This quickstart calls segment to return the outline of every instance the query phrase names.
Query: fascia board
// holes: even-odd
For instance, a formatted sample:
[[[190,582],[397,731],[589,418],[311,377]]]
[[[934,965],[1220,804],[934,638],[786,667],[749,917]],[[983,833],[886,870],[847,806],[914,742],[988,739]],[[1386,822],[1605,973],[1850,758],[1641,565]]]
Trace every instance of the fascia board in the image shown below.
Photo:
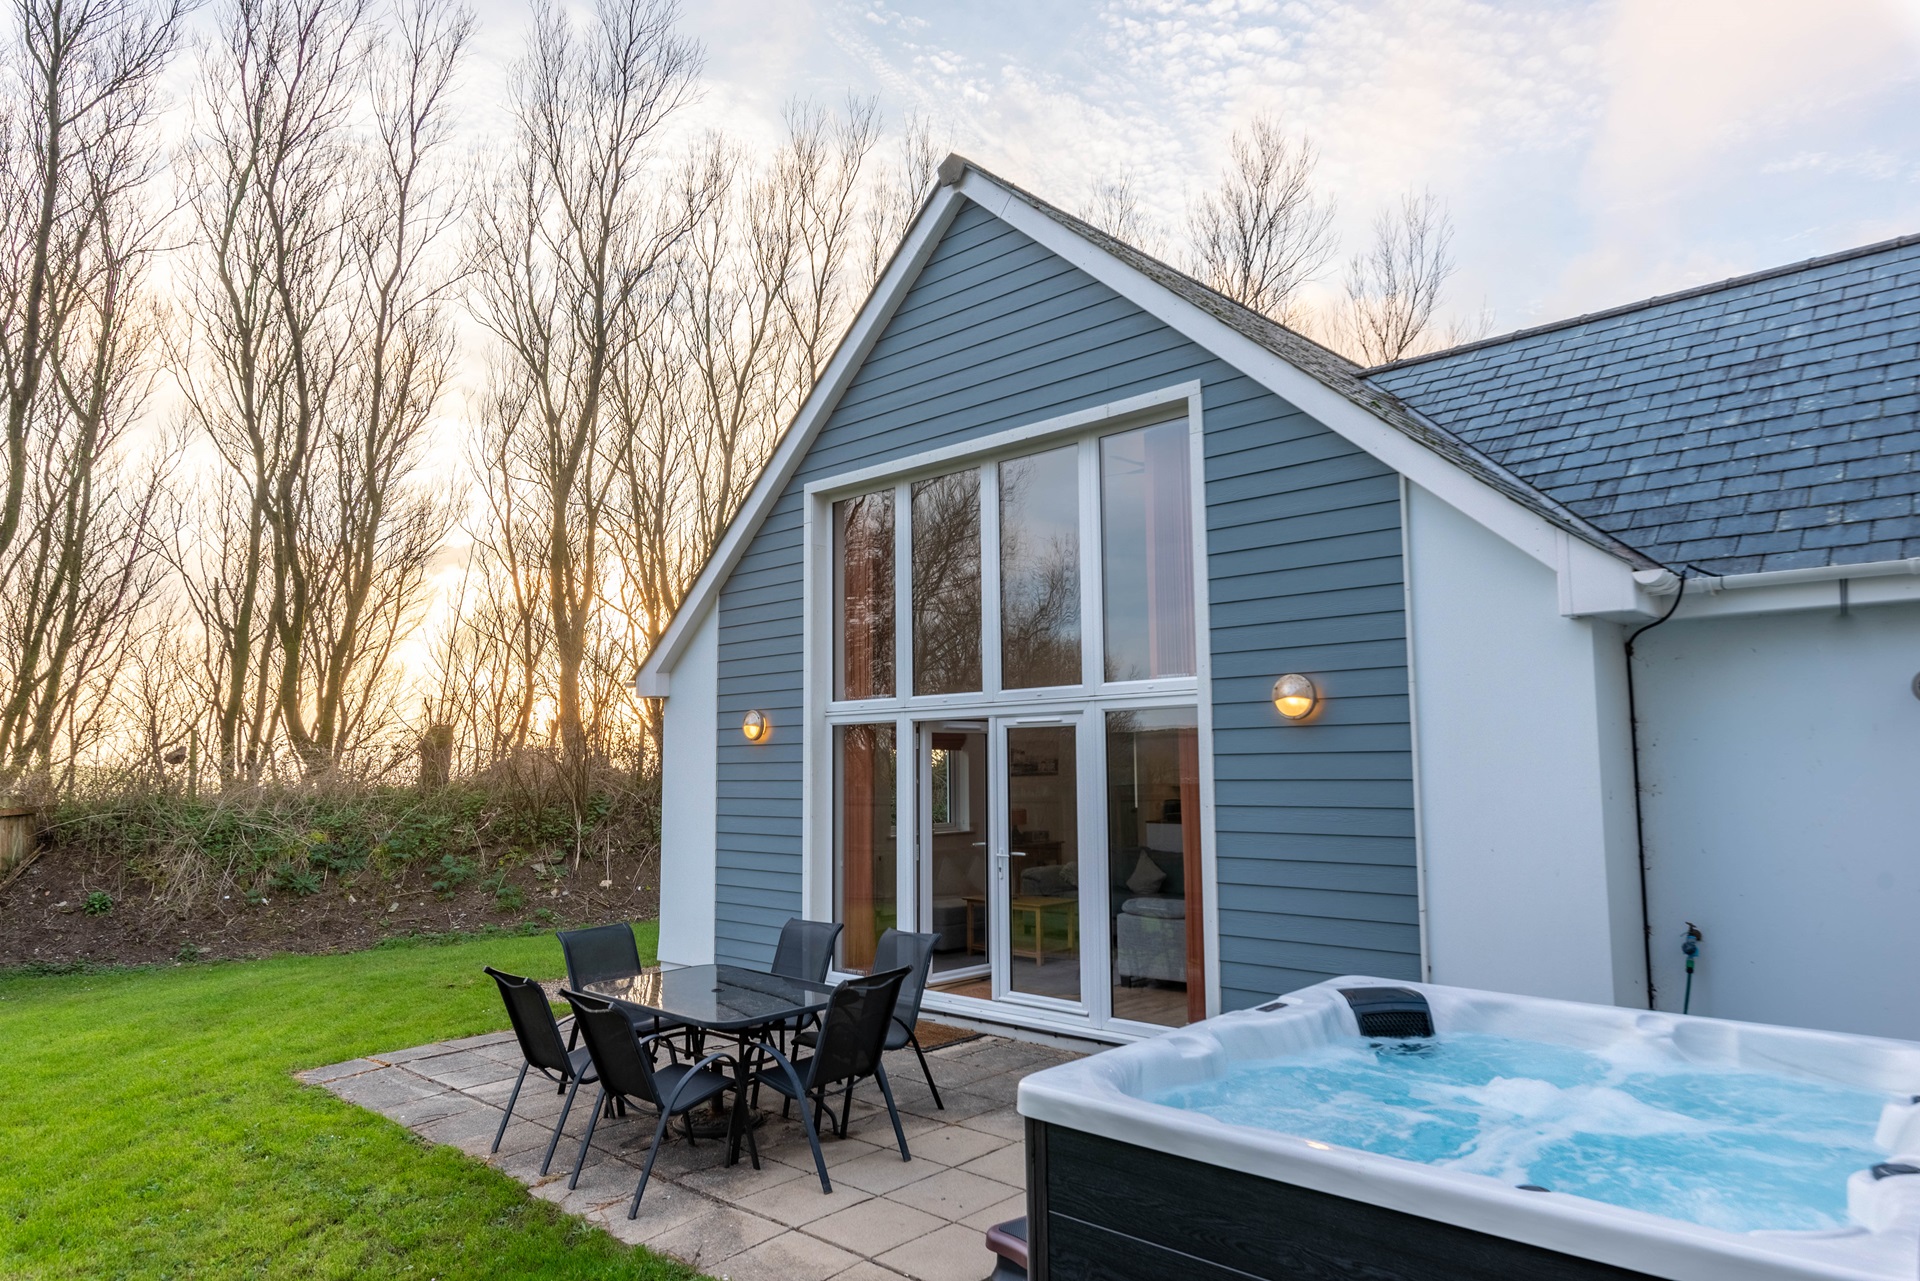
[[[937,186],[814,388],[782,438],[746,499],[634,680],[634,688],[641,697],[665,697],[669,694],[671,670],[693,635],[699,621],[742,556],[768,513],[790,482],[798,466],[959,209],[964,196],[953,187]]]
[[[1562,567],[1562,530],[1489,486],[1280,357],[1064,227],[978,171],[969,168],[958,189],[992,213],[1232,365],[1364,451],[1477,521],[1556,572]],[[1595,548],[1596,554],[1619,563],[1621,575],[1631,584],[1632,566]]]

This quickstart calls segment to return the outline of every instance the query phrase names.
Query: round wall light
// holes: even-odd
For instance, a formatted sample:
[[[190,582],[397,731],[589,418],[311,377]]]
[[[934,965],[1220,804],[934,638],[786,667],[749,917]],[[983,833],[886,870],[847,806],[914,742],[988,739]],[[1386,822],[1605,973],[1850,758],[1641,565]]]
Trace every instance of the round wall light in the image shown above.
[[[1318,704],[1319,697],[1316,687],[1308,677],[1298,674],[1286,674],[1277,679],[1272,690],[1272,701],[1281,715],[1290,721],[1299,721],[1309,716]]]
[[[744,717],[741,728],[742,735],[750,742],[757,743],[762,741],[770,734],[771,725],[764,713],[758,710],[750,710]]]

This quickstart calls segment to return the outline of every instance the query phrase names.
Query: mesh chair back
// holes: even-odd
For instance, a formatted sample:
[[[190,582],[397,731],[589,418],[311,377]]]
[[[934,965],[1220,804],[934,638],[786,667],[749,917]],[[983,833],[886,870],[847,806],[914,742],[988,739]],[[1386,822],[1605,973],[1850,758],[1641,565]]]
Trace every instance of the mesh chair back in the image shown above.
[[[661,1102],[650,1061],[639,1047],[632,1023],[625,1013],[608,1002],[572,991],[562,991],[563,995],[570,1003],[599,1080],[608,1091],[658,1106]]]
[[[908,969],[900,968],[841,983],[835,990],[821,1027],[809,1073],[809,1087],[872,1074],[882,1055],[895,1004]]]
[[[843,927],[840,923],[809,921],[793,918],[784,923],[770,972],[783,976],[813,982],[824,981],[830,968],[835,942]]]
[[[536,981],[486,967],[484,971],[496,981],[507,1009],[517,1040],[526,1059],[534,1067],[561,1074],[571,1074],[571,1061],[546,996]]]
[[[575,988],[605,979],[627,977],[641,973],[642,967],[631,927],[623,922],[558,933],[565,960],[569,988]]]
[[[873,970],[877,973],[899,968],[908,969],[892,1015],[910,1030],[917,1022],[939,934],[930,933],[912,933],[887,929],[877,942]]]

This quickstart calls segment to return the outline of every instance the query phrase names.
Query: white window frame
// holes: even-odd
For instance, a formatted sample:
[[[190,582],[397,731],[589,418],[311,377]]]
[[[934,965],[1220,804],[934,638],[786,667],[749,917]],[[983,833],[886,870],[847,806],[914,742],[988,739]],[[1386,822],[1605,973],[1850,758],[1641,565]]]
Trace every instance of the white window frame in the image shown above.
[[[1201,859],[1204,881],[1206,1009],[1210,1015],[1219,1011],[1220,983],[1204,453],[1201,384],[1192,381],[808,482],[803,489],[803,628],[802,905],[808,919],[833,919],[832,822],[835,782],[831,727],[843,723],[895,721],[897,749],[905,753],[916,743],[916,723],[937,719],[1072,714],[1103,728],[1106,711],[1128,707],[1192,705],[1198,726],[1201,779]],[[1081,686],[1000,690],[997,461],[1184,417],[1188,427],[1196,671],[1190,676],[1115,682],[1101,680],[1105,649],[1100,554],[1098,448],[1080,450],[1081,617],[1083,678]],[[982,693],[912,696],[911,487],[914,481],[976,466],[981,468]],[[832,505],[838,499],[888,486],[895,487],[895,695],[884,699],[834,700],[834,547]],[[1124,1041],[1166,1029],[1111,1019],[1110,990],[1083,980],[1083,1014],[995,1002],[1000,1018],[1045,1030]],[[916,762],[908,755],[896,769],[898,850],[901,860],[899,920],[918,920],[916,881],[905,866],[916,857],[919,805]],[[1106,837],[1103,805],[1083,806],[1082,857],[1096,847],[1105,862]],[[1097,797],[1104,786],[1104,758],[1096,754],[1083,765],[1083,784]],[[928,1008],[941,1008],[941,993],[928,993]]]

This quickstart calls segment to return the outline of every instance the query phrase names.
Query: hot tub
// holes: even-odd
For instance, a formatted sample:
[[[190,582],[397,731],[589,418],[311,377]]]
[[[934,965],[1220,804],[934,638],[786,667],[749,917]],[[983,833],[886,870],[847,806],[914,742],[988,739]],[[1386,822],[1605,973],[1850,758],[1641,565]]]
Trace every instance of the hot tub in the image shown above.
[[[1779,1278],[1917,1278],[1920,1266],[1920,1044],[1349,976],[1025,1078],[1018,1107],[1026,1119],[1031,1250],[1034,1281],[1364,1277],[1376,1281],[1661,1277],[1685,1281],[1754,1281]]]

